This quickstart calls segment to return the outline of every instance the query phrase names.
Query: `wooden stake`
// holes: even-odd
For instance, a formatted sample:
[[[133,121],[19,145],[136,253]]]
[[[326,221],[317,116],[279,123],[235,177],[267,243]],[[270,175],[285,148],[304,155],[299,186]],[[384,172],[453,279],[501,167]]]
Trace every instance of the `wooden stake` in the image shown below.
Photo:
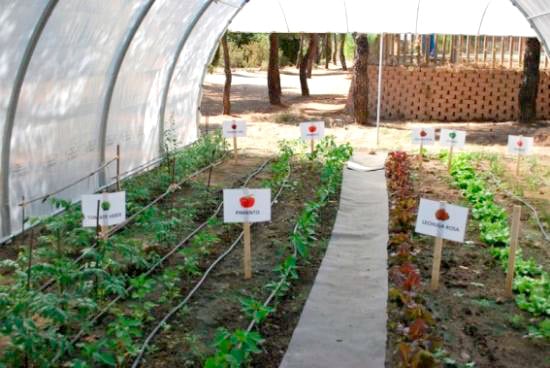
[[[516,175],[519,179],[520,173],[520,167],[521,159],[521,155],[518,151],[517,159],[516,170]]]
[[[438,289],[439,287],[440,268],[441,262],[443,243],[443,239],[439,237],[435,237],[435,244],[433,258],[433,263],[431,281],[431,289],[434,291]]]
[[[468,64],[470,61],[470,37],[468,34],[466,37],[466,60]]]
[[[420,142],[419,157],[419,169],[422,169],[423,159],[423,141],[422,138]]]
[[[315,145],[314,139],[313,138],[310,142],[310,146],[311,154],[313,154],[314,153]]]
[[[443,35],[443,39],[442,58],[442,63],[445,63],[446,58],[447,44],[447,35]]]
[[[491,61],[494,69],[497,64],[497,48],[495,47],[496,42],[496,38],[494,35],[493,38],[491,40],[491,46],[492,50]]]
[[[500,65],[502,66],[504,65],[505,49],[505,38],[506,37],[502,36],[500,38]]]
[[[455,37],[456,36],[452,35],[450,37],[450,54],[449,59],[451,64],[455,63],[456,61],[456,52]]]
[[[234,153],[234,159],[236,163],[238,160],[238,150],[237,143],[237,139],[236,135],[233,139]]]
[[[511,68],[513,67],[514,49],[514,39],[513,37],[509,37],[509,68]]]
[[[487,59],[487,36],[484,36],[483,39],[483,63],[486,63]]]
[[[475,36],[474,54],[474,60],[477,65],[479,58],[479,37],[477,36]]]
[[[426,35],[425,38],[424,46],[425,58],[425,63],[428,64],[429,64],[430,60],[430,36]]]
[[[413,65],[414,63],[414,46],[415,48],[414,41],[415,36],[412,33],[410,36],[410,40],[408,48],[409,53],[410,57],[410,64]]]
[[[401,34],[398,34],[397,37],[397,65],[400,65],[401,61]]]
[[[520,68],[523,62],[523,54],[524,44],[523,40],[525,40],[521,37],[518,37],[518,49],[519,47],[518,54],[519,52],[518,59],[518,65]]]
[[[450,173],[452,165],[452,161],[453,155],[454,145],[451,145],[449,153],[448,162],[448,170]]]
[[[244,239],[244,256],[243,260],[244,264],[244,279],[247,280],[252,278],[252,274],[251,253],[251,236],[250,227],[251,227],[250,223],[243,223]]]
[[[459,64],[462,60],[462,56],[463,40],[463,36],[461,35],[460,35],[456,37],[458,37],[458,43],[457,60]]]
[[[515,205],[513,209],[510,243],[507,277],[505,287],[505,297],[513,297],[513,283],[515,268],[516,251],[517,251],[521,220],[521,206]]]
[[[121,190],[120,181],[120,161],[121,157],[120,152],[120,144],[117,144],[116,149],[116,157],[117,161],[116,168],[116,185],[117,191],[120,191]]]

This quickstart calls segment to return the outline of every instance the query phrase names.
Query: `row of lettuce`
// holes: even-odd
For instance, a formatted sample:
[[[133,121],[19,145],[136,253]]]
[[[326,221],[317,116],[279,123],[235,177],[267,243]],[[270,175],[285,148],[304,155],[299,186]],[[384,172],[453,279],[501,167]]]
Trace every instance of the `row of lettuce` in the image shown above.
[[[505,272],[508,267],[508,263],[510,238],[509,217],[506,209],[496,202],[495,196],[486,180],[476,169],[475,164],[480,158],[480,154],[462,153],[454,158],[450,172],[454,182],[470,205],[472,209],[472,216],[478,225],[481,240],[490,246],[490,252],[501,265]],[[533,259],[525,259],[520,248],[516,254],[515,277],[513,285],[516,303],[519,308],[532,314],[540,320],[530,328],[530,336],[550,339],[550,274]],[[446,159],[444,154],[441,159]]]

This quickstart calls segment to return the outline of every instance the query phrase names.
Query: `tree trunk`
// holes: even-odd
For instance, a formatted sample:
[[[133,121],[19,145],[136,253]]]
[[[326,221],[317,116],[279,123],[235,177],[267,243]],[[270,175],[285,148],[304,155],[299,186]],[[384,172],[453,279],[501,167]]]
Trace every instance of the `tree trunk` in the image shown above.
[[[368,125],[368,70],[369,48],[368,39],[367,35],[361,34],[356,37],[356,55],[353,70],[353,74],[352,85],[350,89],[352,106],[354,118],[356,123],[364,125]]]
[[[321,58],[324,52],[323,45],[324,47],[324,35],[320,35],[319,38],[318,46],[317,47],[315,61],[316,65],[322,64],[321,63]]]
[[[305,59],[307,63],[307,77],[308,79],[312,78],[312,72],[313,66],[317,56],[319,43],[319,35],[317,34],[311,34],[310,37],[310,41],[307,53]]]
[[[272,32],[269,37],[270,45],[270,49],[268,69],[268,84],[269,100],[272,105],[281,105],[281,88],[279,66],[279,48],[278,35]]]
[[[325,36],[325,69],[329,70],[329,65],[331,60],[332,54],[332,46],[331,48],[332,43],[331,38],[331,34],[329,33],[328,32]]]
[[[539,70],[541,51],[541,45],[537,38],[528,38],[527,40],[524,58],[524,70],[518,98],[520,111],[519,118],[519,123],[533,123],[536,119],[536,102],[538,93],[539,81]]]
[[[341,34],[340,37],[340,44],[339,49],[340,61],[342,66],[342,70],[347,71],[347,66],[345,56],[345,50],[346,34]]]
[[[296,63],[296,68],[299,69],[303,59],[303,48],[304,38],[304,34],[301,34],[300,36],[299,49],[298,55]]]
[[[309,43],[307,51],[305,55],[302,60],[302,62],[300,65],[300,80],[302,96],[306,97],[310,95],[309,90],[307,79],[307,74],[309,61],[312,57],[312,53],[313,53],[316,41],[316,35],[312,33],[309,37]]]
[[[338,54],[338,39],[337,34],[334,34],[333,41],[334,39],[334,45],[332,59],[334,65],[337,65]]]
[[[223,98],[223,115],[231,115],[231,103],[230,98],[232,78],[229,50],[227,40],[227,34],[225,34],[222,39],[222,43],[224,62],[224,70],[226,78],[224,87]]]

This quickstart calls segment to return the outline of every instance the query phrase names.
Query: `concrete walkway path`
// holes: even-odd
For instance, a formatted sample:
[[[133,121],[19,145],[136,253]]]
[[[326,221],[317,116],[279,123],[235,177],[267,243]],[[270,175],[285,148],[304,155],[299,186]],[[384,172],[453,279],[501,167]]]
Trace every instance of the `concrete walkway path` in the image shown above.
[[[388,224],[388,202],[384,170],[368,172],[362,171],[362,166],[369,168],[382,168],[386,156],[358,154],[351,160],[359,165],[350,165],[354,170],[345,167],[340,206],[332,236],[323,262],[281,365],[282,368],[384,368],[386,344],[387,258]]]

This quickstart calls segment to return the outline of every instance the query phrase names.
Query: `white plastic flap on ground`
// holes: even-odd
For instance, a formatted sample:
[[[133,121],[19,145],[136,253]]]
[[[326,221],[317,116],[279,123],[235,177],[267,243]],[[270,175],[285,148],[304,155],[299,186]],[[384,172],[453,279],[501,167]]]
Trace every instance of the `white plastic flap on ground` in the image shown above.
[[[351,32],[374,33],[416,33],[427,34],[432,33],[447,34],[513,36],[536,36],[529,23],[518,8],[509,0],[375,0],[306,0],[302,1],[290,0],[250,0],[230,26],[231,31],[250,32],[301,32],[322,33],[326,32],[341,33]]]

